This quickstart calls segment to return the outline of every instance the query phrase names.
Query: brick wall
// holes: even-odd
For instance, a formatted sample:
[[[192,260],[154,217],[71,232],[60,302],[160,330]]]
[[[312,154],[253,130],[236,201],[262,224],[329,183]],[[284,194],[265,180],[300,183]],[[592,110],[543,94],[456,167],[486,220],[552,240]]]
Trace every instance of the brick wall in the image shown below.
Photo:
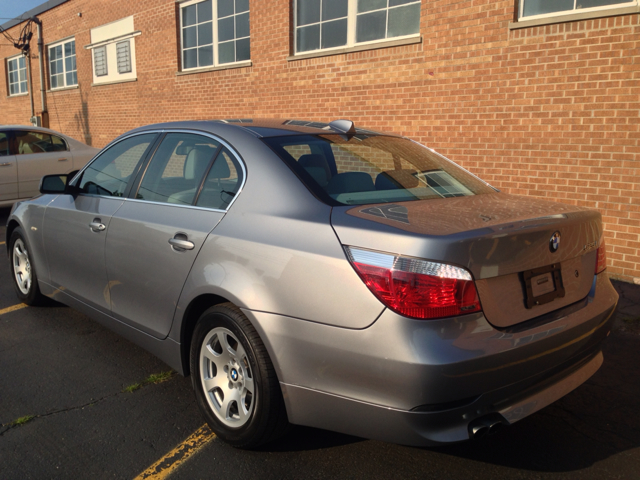
[[[51,127],[100,147],[119,134],[142,124],[171,120],[252,117],[284,117],[324,121],[347,117],[364,127],[402,133],[431,146],[504,191],[597,208],[605,219],[610,274],[623,280],[640,282],[640,169],[636,154],[640,152],[639,110],[640,104],[640,26],[637,14],[514,30],[507,27],[514,17],[514,1],[466,0],[423,0],[420,44],[292,61],[286,61],[291,52],[291,0],[251,1],[252,67],[176,76],[179,61],[176,4],[173,0],[71,0],[43,14],[45,44],[75,34],[80,88],[47,94]],[[90,29],[119,19],[133,14],[135,29],[143,31],[136,41],[138,81],[92,87],[90,51],[82,47],[90,43]],[[28,97],[5,98],[0,96],[0,123],[27,123],[30,109]],[[38,63],[32,59],[36,111],[40,108]],[[15,50],[3,45],[0,49],[3,59],[14,54]]]

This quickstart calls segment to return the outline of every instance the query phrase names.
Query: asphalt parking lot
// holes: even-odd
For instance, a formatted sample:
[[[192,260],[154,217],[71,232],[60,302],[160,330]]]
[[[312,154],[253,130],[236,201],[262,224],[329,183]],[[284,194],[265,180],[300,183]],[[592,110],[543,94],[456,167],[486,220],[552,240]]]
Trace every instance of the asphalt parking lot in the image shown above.
[[[58,305],[35,308],[21,306],[14,295],[7,256],[3,253],[0,258],[0,479],[59,478],[169,478],[176,479],[215,478],[421,478],[511,478],[640,479],[640,286],[615,282],[621,297],[614,331],[604,346],[605,364],[587,383],[552,405],[491,437],[477,441],[434,449],[410,448],[308,428],[294,428],[286,438],[255,451],[239,451],[218,441],[207,430],[195,404],[190,380],[171,373],[168,367],[153,356],[70,308]],[[9,208],[0,208],[0,243],[4,239]]]

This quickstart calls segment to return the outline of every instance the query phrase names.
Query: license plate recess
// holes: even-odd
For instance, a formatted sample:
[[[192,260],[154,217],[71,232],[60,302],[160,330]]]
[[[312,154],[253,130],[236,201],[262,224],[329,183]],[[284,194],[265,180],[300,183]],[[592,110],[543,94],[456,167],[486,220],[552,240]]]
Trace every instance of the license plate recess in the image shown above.
[[[551,302],[556,298],[565,296],[565,290],[562,283],[561,268],[561,264],[554,264],[522,272],[523,278],[525,284],[526,298],[525,297],[526,308],[530,309],[537,305],[542,305]]]

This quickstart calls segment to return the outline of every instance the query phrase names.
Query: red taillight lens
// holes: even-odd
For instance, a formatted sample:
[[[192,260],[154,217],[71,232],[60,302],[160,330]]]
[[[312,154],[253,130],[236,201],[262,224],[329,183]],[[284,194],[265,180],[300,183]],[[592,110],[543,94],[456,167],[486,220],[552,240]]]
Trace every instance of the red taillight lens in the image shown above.
[[[480,304],[474,282],[469,272],[459,267],[422,260],[347,247],[347,253],[357,272],[371,291],[381,300],[383,304],[401,315],[421,319],[429,319],[453,316],[481,311]]]
[[[597,258],[595,270],[595,274],[599,274],[606,269],[606,248],[604,238],[597,250]]]

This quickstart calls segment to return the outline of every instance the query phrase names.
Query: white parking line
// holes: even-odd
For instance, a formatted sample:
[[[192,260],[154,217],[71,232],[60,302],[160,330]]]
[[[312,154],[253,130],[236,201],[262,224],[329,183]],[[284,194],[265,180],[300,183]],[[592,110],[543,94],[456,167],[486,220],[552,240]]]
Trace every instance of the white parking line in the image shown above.
[[[134,480],[140,480],[144,479],[159,480],[165,479],[183,463],[203,448],[203,447],[217,436],[205,424],[196,431],[180,444],[151,466],[137,476]]]
[[[27,305],[23,303],[21,304],[20,304],[5,308],[0,310],[0,316],[4,314],[8,313],[27,307]]]

